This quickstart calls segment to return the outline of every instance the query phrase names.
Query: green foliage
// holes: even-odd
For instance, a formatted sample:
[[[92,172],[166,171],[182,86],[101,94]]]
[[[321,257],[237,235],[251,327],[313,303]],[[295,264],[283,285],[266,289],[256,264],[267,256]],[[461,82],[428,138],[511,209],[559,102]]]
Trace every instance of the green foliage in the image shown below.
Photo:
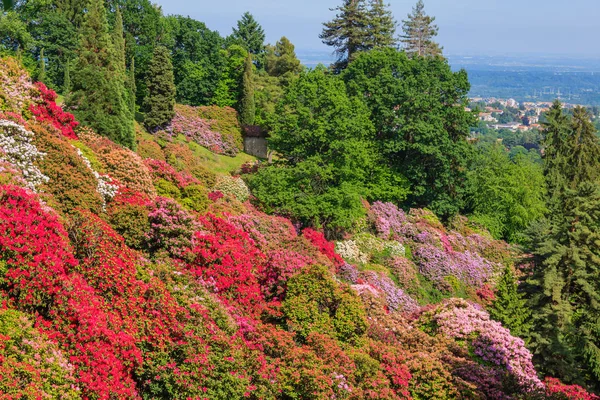
[[[175,114],[174,110],[176,90],[174,82],[173,66],[167,49],[163,46],[156,46],[153,58],[149,66],[147,83],[148,93],[144,103],[146,112],[144,122],[146,128],[150,131],[157,130],[171,122]]]
[[[313,332],[331,335],[344,342],[353,343],[358,343],[364,335],[367,326],[365,312],[359,298],[349,288],[338,285],[328,269],[321,266],[311,266],[288,280],[288,286],[286,298],[283,304],[283,310],[287,320],[288,328],[295,332],[299,340],[304,340]]]
[[[325,227],[332,236],[343,230],[350,230],[358,218],[364,214],[360,198],[381,199],[398,202],[404,200],[407,192],[404,178],[400,175],[395,175],[383,165],[375,143],[375,134],[365,106],[358,100],[347,96],[343,82],[338,77],[327,74],[323,68],[303,73],[288,89],[277,109],[277,119],[274,123],[270,141],[271,148],[279,153],[282,163],[260,170],[258,175],[247,178],[259,201],[270,210],[293,216],[307,225]]]
[[[246,60],[248,56],[248,52],[241,46],[236,44],[232,44],[226,49],[221,51],[221,55],[224,61],[225,65],[212,99],[212,103],[221,107],[234,107],[238,106],[239,101],[242,97],[241,91],[243,83]]]
[[[427,15],[424,11],[424,4],[422,0],[418,1],[411,14],[408,15],[408,19],[403,21],[401,41],[407,54],[413,57],[417,56],[422,57],[434,57],[442,55],[442,48],[433,39],[437,36],[439,28],[434,24],[435,18]]]
[[[27,28],[27,25],[21,20],[16,12],[12,11],[8,11],[8,12],[0,14],[0,49],[15,52],[22,50],[28,50],[33,43],[33,39]]]
[[[527,339],[529,335],[532,325],[531,321],[532,313],[527,305],[527,301],[518,290],[518,281],[515,277],[511,266],[507,266],[504,271],[501,278],[496,287],[496,294],[489,311],[491,318],[502,323],[504,327],[508,328],[512,335]]]
[[[252,58],[250,54],[246,58],[244,66],[244,71],[242,81],[242,87],[239,111],[241,124],[247,126],[254,125],[255,119],[256,108],[254,92],[253,75],[253,70],[254,66],[252,62]]]
[[[204,186],[200,185],[188,185],[183,189],[181,194],[182,198],[180,202],[183,206],[189,210],[195,211],[201,213],[205,212],[207,208],[209,203],[208,194],[208,190]]]
[[[493,235],[497,239],[503,238],[513,242],[523,242],[523,234],[530,223],[543,217],[546,211],[545,196],[545,183],[542,166],[536,163],[526,155],[518,154],[511,160],[505,149],[499,143],[481,148],[469,170],[467,183],[469,190],[469,199],[473,214],[471,218],[485,226]]]
[[[259,55],[264,52],[265,44],[264,46],[265,34],[263,29],[260,25],[249,12],[245,12],[237,23],[237,28],[233,28],[233,32],[230,39],[235,43],[240,45],[248,52],[254,55]]]
[[[414,207],[428,207],[441,217],[456,214],[464,205],[466,169],[472,154],[472,147],[467,141],[470,126],[475,122],[474,114],[464,111],[468,101],[469,84],[465,70],[453,73],[446,61],[438,58],[410,59],[402,52],[393,49],[374,50],[360,55],[343,74],[350,95],[358,96],[366,103],[377,134],[377,146],[387,165],[397,174],[402,174],[410,180],[411,188],[407,206]]]
[[[124,44],[117,33],[112,40],[108,30],[108,24],[106,18],[106,12],[102,1],[95,0],[90,3],[90,7],[80,31],[80,42],[77,61],[72,77],[73,87],[72,93],[67,97],[66,102],[80,122],[91,127],[98,133],[108,137],[115,142],[131,148],[135,147],[133,116],[129,108],[125,86]],[[122,27],[115,27],[115,32],[122,31]]]
[[[295,46],[284,36],[277,42],[275,46],[267,46],[266,64],[265,67],[266,71],[270,76],[281,77],[291,74],[294,75],[298,74],[302,71],[302,67],[300,61],[297,57],[295,51]]]
[[[537,361],[545,372],[569,382],[584,384],[595,390],[600,389],[600,321],[597,317],[600,312],[600,249],[600,188],[597,181],[599,166],[600,142],[584,108],[575,108],[572,120],[565,118],[558,101],[550,110],[544,143],[546,151],[544,159],[548,186],[554,189],[550,204],[549,222],[538,229],[538,236],[532,236],[532,246],[540,261],[536,266],[531,284],[531,303],[535,307],[534,330],[532,343]]]

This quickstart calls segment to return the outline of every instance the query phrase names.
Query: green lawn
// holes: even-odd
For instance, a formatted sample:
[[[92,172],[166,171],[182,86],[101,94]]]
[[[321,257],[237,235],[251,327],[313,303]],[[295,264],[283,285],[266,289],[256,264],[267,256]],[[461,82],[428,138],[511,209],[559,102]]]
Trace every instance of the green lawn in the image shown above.
[[[198,158],[202,160],[202,164],[208,169],[219,174],[228,174],[237,170],[245,163],[257,160],[255,157],[242,152],[235,157],[224,156],[213,153],[209,150],[192,142],[188,142],[191,149]]]

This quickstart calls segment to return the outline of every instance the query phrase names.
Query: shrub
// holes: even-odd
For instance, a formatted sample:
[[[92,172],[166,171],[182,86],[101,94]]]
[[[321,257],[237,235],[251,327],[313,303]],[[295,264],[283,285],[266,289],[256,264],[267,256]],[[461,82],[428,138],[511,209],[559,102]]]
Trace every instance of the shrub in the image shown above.
[[[44,158],[46,154],[40,151],[36,146],[34,140],[34,133],[25,129],[24,127],[8,120],[0,120],[0,159],[11,164],[16,169],[20,172],[26,181],[29,188],[33,190],[38,186],[48,181],[50,178],[42,173],[35,163]]]
[[[376,231],[379,236],[385,239],[392,237],[400,237],[405,235],[407,227],[407,217],[403,210],[391,203],[374,202],[371,206],[368,215],[371,222],[374,226]]]
[[[148,158],[157,160],[162,161],[166,161],[165,156],[159,144],[152,140],[144,139],[138,139],[136,152],[143,160]]]
[[[164,197],[157,197],[151,205],[148,216],[150,225],[150,229],[147,238],[150,250],[154,253],[161,250],[165,250],[172,256],[178,258],[183,258],[192,246],[192,238],[195,231],[199,228],[193,217],[187,212],[175,201]]]
[[[549,396],[554,396],[551,398],[559,398],[569,400],[597,400],[600,398],[593,394],[589,393],[584,389],[577,385],[566,385],[561,382],[558,379],[549,377],[544,380],[544,384],[546,385],[546,391]]]
[[[240,177],[233,177],[226,175],[220,176],[217,179],[213,189],[222,193],[227,196],[228,195],[235,197],[239,202],[245,202],[250,197],[250,192],[248,188],[244,182]]]
[[[35,124],[33,128],[35,133],[34,140],[38,148],[47,155],[38,162],[40,170],[51,179],[40,187],[44,192],[52,194],[55,201],[55,207],[67,215],[77,208],[84,208],[96,212],[100,212],[105,201],[98,190],[101,186],[91,170],[76,148],[71,145],[66,138],[58,134],[58,132]],[[114,187],[104,192],[109,197],[114,191]]]
[[[0,57],[0,111],[11,112],[21,115],[29,111],[29,107],[33,102],[39,98],[39,91],[32,83],[28,73],[16,59],[11,57]]]
[[[72,139],[77,139],[77,135],[75,133],[75,129],[79,124],[71,113],[65,112],[55,102],[57,95],[53,90],[49,89],[41,82],[36,82],[35,85],[39,91],[41,96],[41,101],[37,104],[30,104],[30,110],[36,119],[41,122],[48,122],[62,133],[63,136]]]
[[[129,247],[140,250],[146,247],[146,236],[150,231],[149,213],[148,206],[150,202],[147,196],[125,189],[118,193],[111,202],[107,210],[108,220],[114,230],[124,237],[125,242]]]
[[[76,384],[73,365],[69,363],[67,357],[49,339],[34,328],[31,320],[24,314],[14,310],[0,309],[0,391],[3,399],[16,399],[57,398],[68,400],[81,398],[81,394]]]
[[[321,266],[309,266],[288,280],[286,297],[283,303],[283,310],[286,316],[288,329],[294,331],[300,340],[306,340],[310,333],[316,332],[331,335],[344,342],[355,343],[359,342],[365,333],[367,325],[365,312],[359,299],[348,287],[337,284],[328,269]]]

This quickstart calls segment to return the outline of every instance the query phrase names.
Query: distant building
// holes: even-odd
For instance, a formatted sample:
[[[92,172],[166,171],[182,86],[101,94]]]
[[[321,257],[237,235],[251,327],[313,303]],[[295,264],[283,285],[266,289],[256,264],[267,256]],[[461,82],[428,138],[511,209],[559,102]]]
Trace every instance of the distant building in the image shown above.
[[[493,122],[495,123],[499,121],[494,117],[493,118],[492,113],[483,113],[483,112],[479,114],[479,117],[480,121],[489,122]]]
[[[514,108],[518,108],[519,104],[516,100],[511,98],[506,101],[506,106],[509,107]]]

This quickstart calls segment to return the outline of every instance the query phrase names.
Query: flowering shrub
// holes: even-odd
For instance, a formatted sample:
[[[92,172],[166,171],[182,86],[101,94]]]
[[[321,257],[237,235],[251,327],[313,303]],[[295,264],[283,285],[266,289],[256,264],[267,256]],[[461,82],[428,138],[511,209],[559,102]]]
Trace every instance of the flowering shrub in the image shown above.
[[[169,133],[173,135],[183,134],[189,139],[217,154],[222,154],[234,156],[242,149],[241,136],[241,128],[237,122],[235,110],[227,108],[223,110],[217,115],[212,108],[208,108],[177,105],[175,109],[176,114],[168,130]],[[232,120],[231,115],[233,115],[235,123],[231,123]]]
[[[239,177],[233,177],[226,175],[217,177],[215,185],[213,189],[220,192],[226,196],[228,195],[232,196],[241,202],[245,202],[250,197],[250,192],[247,186],[243,180]]]
[[[488,314],[463,300],[454,299],[444,303],[431,312],[425,313],[422,319],[426,324],[433,323],[435,332],[441,333],[460,341],[465,342],[472,348],[473,353],[484,362],[503,368],[515,377],[522,386],[528,389],[538,389],[543,385],[538,378],[531,360],[533,355],[526,349],[522,339],[511,336],[509,330],[505,328],[499,323],[490,319]]]
[[[36,119],[41,122],[48,122],[62,133],[66,137],[72,139],[77,139],[74,129],[79,125],[73,114],[66,112],[60,107],[55,102],[57,95],[53,90],[49,89],[41,82],[34,83],[41,96],[41,100],[39,104],[30,104],[30,110]]]
[[[161,179],[175,185],[178,189],[182,189],[191,184],[196,185],[201,183],[196,178],[186,173],[179,173],[176,169],[166,162],[152,159],[145,159],[144,163],[150,172],[154,183],[156,184]]]
[[[84,164],[88,167],[98,182],[97,191],[103,199],[103,209],[106,205],[106,202],[112,199],[116,194],[118,190],[118,186],[111,183],[112,179],[106,175],[102,175],[94,170],[90,162],[86,156],[82,152],[78,147],[76,150],[79,155],[83,160]]]
[[[116,144],[104,137],[98,135],[87,129],[80,129],[78,133],[81,141],[93,150],[106,173],[119,182],[125,187],[137,192],[144,193],[151,197],[156,196],[156,192],[152,182],[152,178],[148,169],[141,158],[137,154],[130,150]]]
[[[383,293],[386,299],[387,307],[392,311],[402,311],[408,313],[414,312],[419,308],[418,303],[401,289],[397,287],[391,279],[383,274],[372,271],[363,271],[358,275],[357,283],[367,283]]]
[[[378,234],[381,237],[385,239],[392,237],[404,236],[407,228],[407,217],[403,210],[391,203],[374,202],[371,206],[369,213],[369,218],[375,227]]]
[[[76,384],[73,367],[63,353],[44,335],[34,329],[32,321],[24,314],[14,310],[0,309],[0,391],[2,399],[33,398],[52,398],[68,400],[81,398],[81,394]]]
[[[303,230],[302,235],[311,243],[336,266],[340,266],[345,264],[341,256],[335,253],[335,244],[328,241],[322,233],[309,228]]]
[[[45,153],[39,151],[33,142],[34,134],[14,122],[6,120],[0,120],[0,159],[9,163],[17,169],[22,175],[30,189],[35,190],[37,186],[49,181],[49,178],[45,175],[36,167],[35,163],[44,158]]]
[[[124,239],[126,244],[132,248],[142,250],[146,245],[146,236],[150,232],[149,211],[150,200],[144,194],[138,193],[126,189],[119,192],[113,199],[107,209],[110,224]]]
[[[335,249],[336,253],[342,257],[347,260],[354,261],[362,264],[366,264],[369,260],[369,255],[362,252],[354,240],[346,240],[348,241],[336,242]]]
[[[32,84],[30,77],[19,61],[14,58],[8,57],[0,57],[0,111],[12,112],[20,115],[27,111],[33,100],[39,98],[39,92],[36,87]]]
[[[152,252],[156,252],[160,250],[165,250],[172,256],[178,258],[183,258],[192,246],[192,238],[195,231],[199,228],[193,217],[187,212],[174,200],[162,197],[157,197],[151,206],[148,216],[150,226],[150,230],[147,236],[147,241]]]
[[[159,144],[152,140],[144,139],[138,139],[136,152],[144,160],[149,158],[161,161],[167,161],[161,147]]]
[[[558,379],[549,377],[544,380],[544,384],[546,385],[546,390],[547,394],[551,396],[555,396],[559,395],[563,398],[569,400],[596,400],[600,399],[599,397],[586,391],[578,385],[566,385],[561,382]]]
[[[54,207],[66,214],[70,213],[77,208],[83,208],[97,212],[101,212],[104,200],[98,190],[99,183],[92,171],[87,165],[84,159],[78,154],[78,150],[69,143],[66,138],[52,128],[38,125],[31,125],[35,133],[34,141],[38,149],[45,152],[46,156],[37,163],[44,174],[51,179],[40,187],[42,191],[53,195]],[[111,187],[106,194],[115,189]]]

